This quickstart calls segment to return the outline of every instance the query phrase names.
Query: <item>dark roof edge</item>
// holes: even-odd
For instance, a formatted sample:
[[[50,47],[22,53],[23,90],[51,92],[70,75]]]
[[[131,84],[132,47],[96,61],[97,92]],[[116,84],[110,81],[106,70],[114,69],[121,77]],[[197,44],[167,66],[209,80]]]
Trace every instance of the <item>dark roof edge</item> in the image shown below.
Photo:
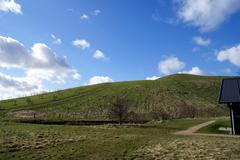
[[[235,77],[224,78],[221,80],[227,80],[236,79],[240,79],[240,76]]]
[[[240,101],[232,102],[219,101],[219,104],[223,104],[234,103],[240,103]]]

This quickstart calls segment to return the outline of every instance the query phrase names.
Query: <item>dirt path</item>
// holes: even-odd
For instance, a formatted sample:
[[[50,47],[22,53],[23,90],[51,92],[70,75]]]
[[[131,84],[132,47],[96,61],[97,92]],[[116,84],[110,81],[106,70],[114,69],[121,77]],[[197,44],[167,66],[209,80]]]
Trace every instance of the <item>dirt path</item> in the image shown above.
[[[215,134],[199,133],[194,133],[197,131],[202,128],[207,126],[215,122],[215,120],[211,120],[213,121],[210,121],[194,126],[185,130],[180,131],[173,133],[176,135],[191,135],[206,136],[222,137],[238,138],[240,138],[240,136],[238,135],[229,135],[219,134]]]
[[[191,135],[198,130],[215,122],[215,120],[211,120],[213,121],[209,121],[198,125],[192,127],[185,130],[179,131],[174,133],[174,134],[179,135]]]

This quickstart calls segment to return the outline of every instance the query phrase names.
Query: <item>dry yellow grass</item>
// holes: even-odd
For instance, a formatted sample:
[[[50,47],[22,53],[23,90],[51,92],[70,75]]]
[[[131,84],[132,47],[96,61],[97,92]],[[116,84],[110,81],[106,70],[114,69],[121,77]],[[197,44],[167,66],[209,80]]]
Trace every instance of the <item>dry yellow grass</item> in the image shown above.
[[[168,160],[176,159],[197,160],[201,160],[210,159],[208,160],[216,159],[220,160],[235,159],[240,159],[240,140],[233,138],[226,138],[206,137],[202,137],[192,136],[194,137],[184,138],[178,138],[173,141],[171,141],[167,143],[159,143],[156,145],[148,146],[140,148],[136,151],[136,156],[139,158],[145,159]]]

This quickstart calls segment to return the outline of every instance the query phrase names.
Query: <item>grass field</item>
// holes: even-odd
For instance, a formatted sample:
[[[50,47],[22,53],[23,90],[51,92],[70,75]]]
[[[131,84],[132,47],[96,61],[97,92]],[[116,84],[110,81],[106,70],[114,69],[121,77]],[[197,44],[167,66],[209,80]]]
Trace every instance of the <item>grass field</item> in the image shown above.
[[[224,138],[200,136],[182,136],[172,135],[171,133],[184,129],[209,120],[210,119],[205,118],[199,119],[186,119],[163,121],[154,121],[139,125],[140,124],[133,125],[127,124],[122,126],[112,125],[89,125],[85,126],[63,125],[52,125],[30,124],[7,122],[1,122],[0,135],[0,159],[4,160],[21,159],[78,159],[230,159],[240,159],[240,140],[233,138]]]
[[[221,79],[224,77],[213,77],[186,75],[171,75],[155,81],[138,81],[103,84],[76,88],[33,96],[29,97],[0,101],[0,160],[29,160],[36,159],[40,160],[47,159],[57,160],[76,159],[158,159],[226,159],[240,159],[240,140],[236,138],[223,137],[193,136],[188,136],[174,135],[173,133],[213,119],[203,117],[216,117],[228,115],[227,107],[218,104],[217,100]],[[115,123],[115,119],[109,119],[108,114],[109,110],[115,97],[125,97],[129,103],[129,113],[133,113],[137,116],[138,123],[128,123],[120,126]],[[219,126],[225,125],[229,124],[226,118],[219,118],[217,122],[208,127],[201,129],[200,132],[209,133],[216,133]],[[169,120],[157,120],[152,116],[152,112],[157,113],[165,112],[168,116]],[[196,117],[194,118],[185,118],[183,117]]]

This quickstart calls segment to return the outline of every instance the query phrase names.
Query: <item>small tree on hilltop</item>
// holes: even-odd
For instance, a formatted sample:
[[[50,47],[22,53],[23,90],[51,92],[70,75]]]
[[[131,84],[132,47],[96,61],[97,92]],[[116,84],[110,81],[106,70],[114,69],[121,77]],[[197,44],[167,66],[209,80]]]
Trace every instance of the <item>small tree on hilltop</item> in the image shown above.
[[[112,105],[109,111],[109,115],[111,119],[114,118],[114,119],[118,119],[118,121],[120,125],[127,119],[128,115],[129,105],[127,101],[125,99],[117,97],[113,104]]]

